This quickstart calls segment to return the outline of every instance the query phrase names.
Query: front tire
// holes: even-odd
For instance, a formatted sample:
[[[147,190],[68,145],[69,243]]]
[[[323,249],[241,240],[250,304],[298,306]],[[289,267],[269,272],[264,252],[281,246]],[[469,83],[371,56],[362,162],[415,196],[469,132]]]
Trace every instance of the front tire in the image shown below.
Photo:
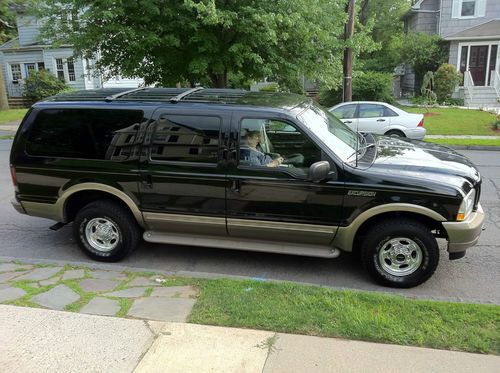
[[[77,214],[73,223],[73,234],[80,248],[86,255],[95,260],[106,262],[115,262],[121,260],[135,249],[138,245],[140,241],[140,230],[136,221],[130,211],[115,202],[106,200],[99,200],[90,203],[81,209]]]
[[[430,278],[436,269],[439,261],[439,248],[436,240],[428,228],[420,222],[408,219],[390,219],[382,222],[373,227],[367,234],[363,243],[361,252],[363,265],[370,275],[379,283],[385,286],[401,288],[410,288],[421,284]]]

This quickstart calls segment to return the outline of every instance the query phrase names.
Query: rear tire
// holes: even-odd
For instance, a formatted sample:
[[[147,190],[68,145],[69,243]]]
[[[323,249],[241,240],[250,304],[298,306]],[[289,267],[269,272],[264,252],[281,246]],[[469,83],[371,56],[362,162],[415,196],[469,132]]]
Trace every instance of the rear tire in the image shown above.
[[[396,130],[391,130],[387,132],[386,131],[385,136],[400,138],[406,138],[406,136],[402,131]]]
[[[410,288],[421,284],[430,278],[436,269],[439,261],[439,248],[436,240],[428,228],[419,222],[409,219],[390,219],[382,222],[373,227],[366,236],[362,246],[361,253],[363,265],[370,275],[379,283],[385,286],[400,288]]]
[[[112,201],[106,200],[98,200],[88,204],[79,211],[76,216],[73,223],[73,231],[74,237],[80,248],[86,255],[95,260],[106,262],[115,262],[121,260],[135,249],[138,245],[140,241],[140,229],[135,219],[129,210]]]

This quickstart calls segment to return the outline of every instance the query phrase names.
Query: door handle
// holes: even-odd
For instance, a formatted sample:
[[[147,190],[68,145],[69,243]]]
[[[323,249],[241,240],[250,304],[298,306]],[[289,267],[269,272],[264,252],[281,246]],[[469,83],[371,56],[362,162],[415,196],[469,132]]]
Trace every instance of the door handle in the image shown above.
[[[148,174],[149,175],[144,175],[142,178],[142,185],[147,188],[152,188],[153,184],[152,176]]]
[[[351,120],[347,120],[343,122],[346,124],[349,124],[353,122]]]
[[[387,120],[383,119],[377,119],[377,122],[384,122]]]

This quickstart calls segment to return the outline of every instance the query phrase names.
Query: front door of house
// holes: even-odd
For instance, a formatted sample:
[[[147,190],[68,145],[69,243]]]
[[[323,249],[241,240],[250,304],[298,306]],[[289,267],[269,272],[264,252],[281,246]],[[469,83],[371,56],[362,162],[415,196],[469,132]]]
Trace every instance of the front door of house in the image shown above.
[[[472,76],[473,80],[475,86],[485,86],[487,63],[488,49],[488,45],[484,45],[482,46],[471,46],[470,51],[469,70]]]

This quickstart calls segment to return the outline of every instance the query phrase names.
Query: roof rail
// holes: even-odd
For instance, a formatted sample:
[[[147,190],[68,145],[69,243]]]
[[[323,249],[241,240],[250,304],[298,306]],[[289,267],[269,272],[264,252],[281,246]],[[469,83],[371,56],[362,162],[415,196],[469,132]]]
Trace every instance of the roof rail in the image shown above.
[[[180,101],[185,97],[193,93],[205,89],[202,87],[197,87],[190,89],[176,96],[171,98],[170,101],[172,103],[176,103]]]
[[[121,92],[106,97],[105,100],[107,102],[115,100],[121,97],[129,94],[147,89],[148,87],[140,87],[138,88]]]

